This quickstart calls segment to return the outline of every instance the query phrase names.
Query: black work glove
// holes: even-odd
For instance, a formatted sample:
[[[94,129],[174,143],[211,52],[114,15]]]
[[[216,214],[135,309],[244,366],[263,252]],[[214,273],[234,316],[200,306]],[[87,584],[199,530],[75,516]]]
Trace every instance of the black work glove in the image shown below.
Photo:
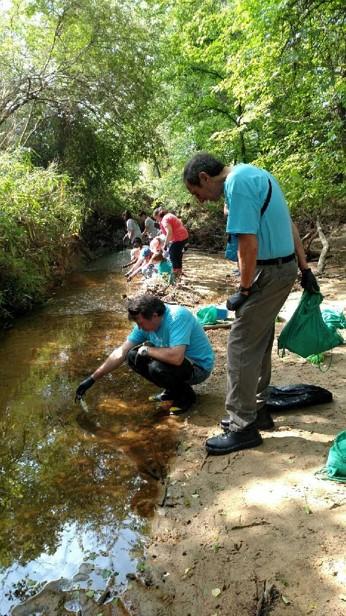
[[[242,293],[239,290],[227,299],[226,304],[227,309],[236,311],[237,310],[245,303],[249,296],[249,295]]]
[[[84,380],[80,383],[76,391],[75,398],[75,402],[80,401],[83,396],[88,389],[95,383],[95,380],[90,376]]]
[[[301,283],[302,288],[305,290],[310,294],[318,293],[320,290],[317,280],[310,268],[302,270]]]

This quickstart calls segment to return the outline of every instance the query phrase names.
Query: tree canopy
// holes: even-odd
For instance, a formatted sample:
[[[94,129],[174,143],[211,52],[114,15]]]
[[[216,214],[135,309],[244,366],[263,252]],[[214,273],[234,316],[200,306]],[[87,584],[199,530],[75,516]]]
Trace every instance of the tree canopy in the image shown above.
[[[171,62],[165,68],[167,89],[172,105],[166,123],[169,127],[170,143],[169,150],[174,161],[179,150],[178,164],[180,169],[193,150],[210,149],[227,162],[253,162],[269,168],[282,182],[291,207],[309,211],[335,206],[344,193],[345,121],[345,41],[344,36],[345,14],[341,0],[284,0],[278,3],[271,0],[255,0],[207,1],[202,4],[193,0],[179,0],[173,3],[164,2],[163,18],[167,21],[162,43]]]
[[[197,150],[210,150],[227,163],[250,162],[265,167],[279,178],[294,215],[339,219],[343,215],[345,187],[345,14],[343,0],[206,0],[202,3],[196,0],[82,0],[9,0],[0,7],[0,149],[5,156],[1,174],[6,179],[9,157],[13,156],[14,168],[23,157],[33,173],[37,168],[51,176],[52,168],[68,182],[70,204],[66,204],[66,217],[80,221],[73,231],[79,233],[94,210],[101,215],[120,213],[129,205],[137,212],[147,203],[162,201],[182,213],[188,196],[180,179],[184,163]],[[2,226],[20,224],[21,214],[8,213],[16,196],[16,184],[10,176],[11,197],[1,203],[5,212]],[[6,230],[2,240],[3,262],[7,261],[9,243]],[[12,259],[16,257],[12,242]]]
[[[2,149],[26,145],[34,151],[36,164],[45,166],[54,160],[59,162],[72,177],[83,179],[89,190],[101,191],[115,175],[124,174],[129,162],[147,156],[150,146],[149,132],[142,129],[150,125],[150,110],[148,105],[153,91],[152,73],[153,69],[155,38],[144,19],[139,4],[114,0],[85,0],[81,3],[71,0],[15,0],[3,11],[0,32],[0,69],[2,76],[0,100],[0,124]]]

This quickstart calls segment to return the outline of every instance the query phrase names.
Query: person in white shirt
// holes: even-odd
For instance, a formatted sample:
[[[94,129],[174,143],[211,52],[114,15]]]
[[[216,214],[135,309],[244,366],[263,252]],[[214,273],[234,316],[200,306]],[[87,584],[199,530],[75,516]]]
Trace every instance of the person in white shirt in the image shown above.
[[[143,227],[142,237],[146,236],[149,240],[149,241],[156,237],[160,232],[160,230],[158,226],[156,226],[155,222],[150,216],[149,217],[145,211],[141,211],[139,217]]]
[[[130,210],[125,210],[122,216],[125,222],[127,230],[123,238],[123,242],[127,238],[129,239],[131,246],[136,238],[142,238],[142,234],[139,226],[137,222],[133,219]]]

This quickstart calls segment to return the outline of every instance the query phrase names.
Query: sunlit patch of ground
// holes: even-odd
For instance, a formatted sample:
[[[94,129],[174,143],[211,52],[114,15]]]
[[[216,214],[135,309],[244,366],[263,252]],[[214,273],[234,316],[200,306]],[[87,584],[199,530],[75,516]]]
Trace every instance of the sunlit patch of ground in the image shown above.
[[[146,588],[135,580],[123,599],[133,614],[144,616],[253,616],[268,613],[257,611],[264,596],[269,597],[267,606],[273,616],[344,616],[346,609],[345,579],[346,575],[345,544],[346,497],[345,484],[321,479],[317,472],[325,465],[329,449],[336,434],[345,428],[346,388],[345,347],[334,348],[331,366],[326,373],[290,352],[281,360],[273,350],[272,384],[310,383],[331,389],[334,399],[333,403],[275,415],[276,431],[263,434],[263,446],[225,456],[205,458],[204,439],[219,431],[218,422],[223,415],[225,387],[227,331],[213,330],[208,332],[216,354],[216,365],[211,377],[198,388],[199,398],[189,416],[181,420],[185,436],[166,482],[162,507],[158,506],[152,532],[152,542],[147,555],[146,570],[152,585]],[[186,259],[186,279],[202,293],[210,286],[211,292],[204,303],[221,302],[229,293],[229,288],[238,283],[230,264],[217,257],[190,255]],[[346,305],[346,288],[342,270],[328,265],[326,277],[319,279],[325,300],[341,308]],[[295,294],[288,302],[296,306],[301,293],[297,282]],[[278,323],[276,329],[280,332],[283,323]]]

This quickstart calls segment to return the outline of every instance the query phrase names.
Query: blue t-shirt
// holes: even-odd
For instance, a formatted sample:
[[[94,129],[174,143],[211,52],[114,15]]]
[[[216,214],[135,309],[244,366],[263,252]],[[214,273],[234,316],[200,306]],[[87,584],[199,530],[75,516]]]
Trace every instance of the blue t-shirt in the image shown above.
[[[202,327],[194,315],[186,308],[182,306],[172,306],[165,303],[165,311],[158,330],[147,332],[135,325],[127,340],[136,345],[149,340],[156,347],[172,347],[182,345],[186,345],[185,356],[198,366],[208,371],[212,370],[214,363],[214,353],[208,338]]]
[[[170,262],[166,260],[158,263],[157,268],[157,270],[160,275],[163,274],[171,274],[173,270],[171,262]]]
[[[266,171],[249,164],[237,164],[225,180],[224,189],[224,194],[228,207],[229,212],[227,221],[226,232],[233,234],[253,234],[257,236],[258,244],[258,259],[269,259],[287,256],[294,253],[294,244],[291,219],[287,204],[281,189],[276,179]],[[272,184],[272,195],[265,213],[261,217],[261,210],[268,192],[268,178]]]

